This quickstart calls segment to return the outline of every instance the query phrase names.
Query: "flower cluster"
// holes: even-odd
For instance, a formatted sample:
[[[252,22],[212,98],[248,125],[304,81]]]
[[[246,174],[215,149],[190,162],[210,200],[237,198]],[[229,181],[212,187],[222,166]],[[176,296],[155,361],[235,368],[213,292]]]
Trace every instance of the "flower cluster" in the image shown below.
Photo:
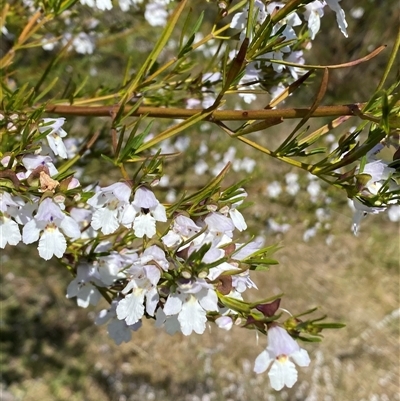
[[[234,303],[244,304],[243,295],[248,288],[257,288],[250,277],[251,257],[255,255],[261,256],[264,251],[261,241],[252,241],[242,244],[234,241],[234,230],[243,231],[248,227],[239,209],[247,194],[242,188],[221,192],[219,203],[203,204],[203,211],[195,220],[186,211],[176,212],[166,230],[157,232],[157,224],[168,222],[166,209],[157,199],[152,191],[142,184],[133,188],[126,182],[119,182],[99,189],[85,202],[79,201],[79,207],[70,207],[68,203],[68,189],[76,187],[70,178],[67,185],[50,177],[59,173],[53,163],[55,155],[67,158],[67,150],[62,140],[67,134],[62,128],[65,119],[54,120],[46,119],[39,126],[39,133],[45,134],[51,149],[41,146],[39,154],[24,156],[21,163],[25,168],[16,179],[21,183],[39,177],[36,181],[38,195],[27,202],[6,192],[0,192],[1,228],[1,246],[18,244],[21,239],[26,244],[38,242],[39,255],[47,261],[54,256],[61,258],[67,253],[68,242],[84,244],[86,251],[74,266],[75,277],[67,287],[67,298],[76,298],[78,306],[85,308],[91,305],[97,305],[104,293],[111,295],[110,307],[101,311],[96,319],[95,324],[107,324],[108,332],[117,345],[130,340],[133,332],[140,329],[144,318],[152,318],[156,326],[171,334],[180,332],[186,335],[204,333],[208,321],[214,321],[221,329],[228,330],[235,324],[243,324],[243,314]],[[119,250],[114,249],[115,239],[128,235],[132,238]],[[291,377],[285,378],[284,384],[291,386],[295,380]],[[156,244],[147,241],[157,236]],[[258,359],[255,370],[261,372]],[[142,241],[132,247],[131,241]],[[23,225],[21,237],[18,225]],[[267,333],[275,333],[273,327]],[[276,387],[274,380],[271,376],[272,385]],[[89,223],[92,230],[88,235]]]
[[[359,169],[357,177],[358,183],[359,193],[352,199],[353,207],[355,211],[353,221],[353,231],[357,236],[361,220],[369,214],[376,214],[385,211],[389,205],[394,205],[398,203],[398,195],[400,192],[400,187],[395,178],[397,176],[395,167],[390,167],[389,163],[377,157],[377,156],[385,146],[381,142],[366,154],[366,162],[363,167]]]
[[[255,83],[262,80],[264,67],[272,66],[275,76],[281,76],[286,67],[291,74],[292,80],[296,80],[299,76],[304,74],[305,70],[300,67],[305,63],[303,50],[292,50],[291,46],[299,40],[295,27],[302,25],[302,21],[299,15],[295,12],[291,12],[283,19],[273,26],[271,35],[276,36],[276,40],[279,45],[273,50],[261,53],[256,60],[251,62],[247,65],[245,73],[240,82],[244,92],[240,94],[246,103],[252,103],[256,98],[255,93],[247,93],[249,89],[256,89]],[[303,17],[307,22],[310,40],[314,40],[320,28],[320,20],[324,13],[324,8],[327,6],[336,13],[337,23],[343,35],[347,37],[345,13],[339,4],[339,0],[332,0],[322,1],[316,0],[306,5]],[[267,16],[271,16],[278,12],[286,4],[279,2],[263,2],[259,0],[255,0],[253,9],[254,17],[256,20],[255,30],[265,22]],[[249,8],[247,7],[241,12],[235,14],[230,24],[231,28],[240,30],[240,37],[242,41],[246,36],[253,38],[254,32],[246,32],[249,15]],[[269,89],[274,97],[285,88],[281,83],[276,87]],[[286,66],[278,61],[284,61],[297,64],[299,66]],[[310,48],[311,42],[307,47]]]
[[[255,359],[255,373],[268,372],[272,387],[277,390],[293,386],[297,379],[296,364],[304,368],[310,364],[308,353],[297,344],[296,338],[315,340],[322,329],[341,326],[319,323],[320,319],[301,321],[306,312],[281,322],[280,295],[254,302],[246,302],[247,290],[257,288],[250,272],[266,270],[276,262],[272,257],[277,245],[264,246],[264,238],[250,237],[242,211],[247,194],[241,181],[221,190],[221,184],[230,164],[235,172],[252,173],[257,163],[249,157],[236,158],[234,146],[212,156],[215,164],[211,169],[203,156],[210,153],[206,141],[200,144],[192,167],[199,177],[208,171],[216,177],[192,194],[185,190],[180,194],[169,188],[169,176],[163,176],[163,158],[185,151],[190,143],[187,137],[178,138],[182,131],[201,121],[210,126],[214,124],[232,135],[232,129],[213,116],[222,111],[225,95],[238,92],[246,104],[255,101],[259,84],[269,75],[272,87],[262,88],[274,94],[305,73],[303,49],[310,48],[320,28],[320,23],[327,6],[334,12],[341,32],[347,38],[347,23],[339,0],[313,1],[285,14],[286,3],[256,0],[243,4],[243,10],[233,15],[227,10],[231,2],[217,2],[219,16],[211,34],[205,37],[201,31],[203,13],[192,29],[190,12],[178,41],[175,37],[175,25],[180,26],[185,1],[175,4],[170,0],[118,0],[119,8],[125,13],[132,7],[135,13],[143,13],[147,28],[168,26],[142,66],[128,63],[123,83],[114,88],[101,88],[95,98],[78,98],[85,85],[67,87],[63,92],[73,110],[80,105],[115,98],[120,107],[107,109],[112,116],[112,152],[99,152],[113,166],[120,169],[123,180],[114,179],[110,185],[82,187],[86,173],[79,163],[104,138],[96,134],[93,140],[70,139],[64,129],[65,118],[41,118],[45,111],[57,112],[57,96],[50,100],[57,81],[44,85],[51,70],[63,58],[58,54],[32,89],[17,88],[12,73],[6,74],[5,115],[0,114],[0,123],[6,138],[0,157],[0,248],[34,243],[42,260],[58,259],[74,277],[66,289],[66,298],[75,298],[79,307],[86,308],[106,300],[109,305],[100,311],[95,321],[96,325],[107,325],[108,333],[117,345],[128,341],[147,319],[170,334],[181,333],[186,336],[205,333],[209,322],[226,331],[236,326],[254,330],[267,336],[269,346]],[[108,42],[95,28],[102,22],[91,16],[81,21],[78,12],[69,12],[76,2],[57,2],[36,14],[18,37],[17,50],[36,46],[51,52],[57,44],[81,54],[94,54],[97,42]],[[380,144],[362,157],[359,168],[343,174],[336,171],[330,175],[352,195],[355,209],[353,231],[357,233],[361,218],[368,213],[377,213],[398,204],[400,190],[396,162],[385,162],[377,157],[384,146]],[[248,142],[253,147],[298,166],[298,161],[290,158],[318,154],[319,149],[308,148],[327,130],[323,129],[311,135],[291,133],[276,152]],[[187,104],[185,112],[171,117],[188,119],[157,134],[150,132],[151,124],[142,132],[140,126],[147,114],[137,109],[142,107],[157,114],[165,105]],[[336,156],[342,162],[351,144],[335,149],[320,163],[300,166],[313,173],[333,172]],[[47,22],[59,16],[65,31],[50,30],[37,41],[35,21]],[[91,7],[95,16],[113,8],[112,0],[81,0],[77,7]],[[301,189],[296,174],[290,173],[285,176],[287,194],[294,198]],[[322,187],[310,173],[307,190],[311,203],[317,203]],[[225,35],[229,27],[239,31],[241,51],[230,51],[232,42]],[[261,123],[249,119],[235,133],[242,139]],[[192,69],[199,55],[211,59],[209,71]],[[277,199],[283,191],[278,181],[267,185],[268,197]],[[268,223],[273,231],[284,232],[291,226],[281,225],[270,219]],[[157,185],[170,190],[162,203],[158,198]],[[318,228],[326,223],[326,214],[317,208]],[[304,232],[304,241],[315,235],[317,225]],[[36,2],[24,1],[21,9],[35,10]],[[11,66],[15,53],[14,49],[3,58]],[[222,18],[229,18],[223,28],[217,28]],[[393,220],[398,219],[398,209],[392,208]],[[249,111],[242,111],[240,118],[249,117]],[[166,61],[173,49],[178,54]],[[115,38],[122,36],[115,25]],[[88,75],[98,74],[93,66]],[[1,34],[9,34],[4,26]],[[386,99],[388,106],[396,103]],[[160,146],[154,154],[154,144]]]

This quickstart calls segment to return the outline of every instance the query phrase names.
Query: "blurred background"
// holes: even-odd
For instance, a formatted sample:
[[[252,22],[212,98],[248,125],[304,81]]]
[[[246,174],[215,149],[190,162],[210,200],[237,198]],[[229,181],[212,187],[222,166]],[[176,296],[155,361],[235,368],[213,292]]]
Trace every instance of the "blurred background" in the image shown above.
[[[0,289],[1,303],[1,337],[0,360],[2,401],[68,400],[107,401],[163,400],[202,401],[282,401],[391,401],[400,400],[399,297],[399,224],[394,213],[369,216],[363,220],[359,237],[351,233],[352,215],[345,193],[325,185],[302,171],[295,170],[233,140],[208,123],[203,123],[191,131],[163,145],[165,151],[181,151],[182,155],[165,163],[166,178],[160,184],[159,199],[173,200],[182,188],[203,184],[229,160],[233,163],[225,184],[229,185],[243,178],[250,178],[245,188],[253,205],[242,211],[249,226],[249,235],[264,236],[266,244],[281,243],[284,247],[275,255],[280,263],[268,272],[255,274],[254,279],[260,290],[249,295],[254,298],[265,298],[281,292],[286,293],[280,306],[295,313],[317,306],[332,320],[347,323],[344,329],[324,332],[324,341],[319,344],[305,344],[312,361],[310,367],[299,369],[299,380],[293,389],[276,392],[270,388],[267,374],[257,375],[252,372],[254,360],[266,345],[266,338],[257,338],[254,332],[235,327],[228,333],[212,325],[203,336],[167,335],[146,321],[129,343],[116,346],[106,333],[106,328],[93,325],[95,314],[107,304],[80,310],[74,300],[65,299],[66,287],[73,277],[54,259],[46,263],[40,259],[34,246],[19,245],[1,252]],[[140,61],[139,55],[148,53],[158,29],[148,25],[143,16],[143,7],[139,6],[123,14],[117,7],[104,14],[102,24],[110,24],[109,33],[96,41],[97,48],[89,58],[75,52],[69,53],[64,76],[60,75],[63,84],[75,89],[80,79],[89,74],[87,86],[99,95],[121,79],[128,54]],[[347,0],[341,2],[347,16],[349,39],[344,38],[337,27],[334,14],[327,9],[312,49],[304,55],[308,64],[336,64],[359,58],[383,44],[392,46],[399,24],[399,4],[396,0],[364,1]],[[376,88],[389,54],[388,49],[370,61],[349,69],[331,72],[328,92],[322,104],[337,104],[366,101]],[[16,85],[38,77],[53,55],[39,47],[16,60],[20,75],[14,80]],[[95,160],[85,166],[82,183],[96,177],[103,186],[119,179],[118,172],[105,172],[104,163]],[[285,123],[258,135],[257,139],[272,146],[282,141],[293,123]],[[72,136],[95,130],[99,123],[87,118],[69,119],[66,129]],[[286,101],[288,105],[310,105],[315,88],[311,85]],[[333,131],[325,145],[332,143],[358,122],[353,120]],[[87,31],[97,16],[92,9],[82,8]],[[55,24],[48,33],[57,36],[65,27]],[[10,35],[19,23],[12,17],[7,25]],[[206,3],[198,1],[192,4],[196,10],[207,9]],[[129,30],[129,35],[112,37],[122,30]],[[158,95],[165,102],[165,92]],[[152,131],[157,132],[157,122]]]

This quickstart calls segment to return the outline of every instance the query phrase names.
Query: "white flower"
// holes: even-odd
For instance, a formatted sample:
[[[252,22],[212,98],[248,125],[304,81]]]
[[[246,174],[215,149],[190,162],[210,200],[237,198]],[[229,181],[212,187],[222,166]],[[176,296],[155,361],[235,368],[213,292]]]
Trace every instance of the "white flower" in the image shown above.
[[[289,54],[289,55],[285,60],[288,62],[290,62],[298,64],[305,64],[305,60],[303,56],[303,51],[294,51]],[[306,70],[302,68],[298,67],[288,66],[288,68],[293,78],[296,80],[301,76],[305,74]]]
[[[281,224],[275,221],[274,219],[270,218],[269,218],[267,222],[268,227],[272,232],[277,233],[286,233],[291,227],[291,225],[287,223]]]
[[[310,181],[307,187],[307,191],[310,196],[310,200],[314,203],[316,202],[321,189],[320,185],[318,181]]]
[[[43,259],[48,260],[54,255],[60,259],[66,250],[66,240],[63,234],[59,229],[61,229],[67,236],[75,239],[80,237],[80,232],[78,223],[70,217],[65,215],[57,204],[53,202],[51,198],[46,198],[39,206],[36,216],[25,225],[23,229],[23,243],[28,244],[33,243],[40,238],[38,248],[39,254]]]
[[[113,300],[111,304],[109,309],[104,309],[100,311],[95,321],[95,325],[102,325],[108,323],[107,327],[107,331],[109,335],[114,341],[119,346],[122,342],[129,342],[132,335],[132,331],[137,331],[142,325],[141,320],[133,325],[127,325],[125,321],[118,319],[116,313],[116,309],[118,302],[117,300]]]
[[[392,222],[399,222],[400,220],[400,205],[394,205],[389,208],[388,213],[389,220]]]
[[[388,164],[381,160],[372,160],[365,165],[362,173],[367,174],[371,176],[370,180],[365,185],[366,189],[372,194],[376,195],[381,187],[383,182],[387,180],[395,172],[395,168],[388,167]]]
[[[348,37],[347,31],[346,29],[348,25],[346,20],[345,18],[345,14],[344,10],[340,7],[339,2],[342,0],[326,0],[327,5],[336,13],[336,19],[339,27],[341,31],[345,37]]]
[[[221,316],[215,320],[215,322],[219,328],[229,331],[232,327],[233,325],[233,321],[231,317],[227,316]]]
[[[320,28],[320,19],[324,14],[323,9],[325,5],[322,1],[313,1],[305,6],[305,10],[304,15],[306,21],[308,21],[308,28],[311,40],[314,40],[316,35]]]
[[[119,0],[119,5],[121,9],[121,10],[125,12],[129,10],[130,6],[133,4],[138,4],[143,2],[143,0]]]
[[[167,221],[165,207],[159,203],[159,202],[151,191],[144,187],[139,187],[136,191],[132,205],[136,215],[133,222],[134,234],[141,239],[145,234],[148,238],[152,238],[156,232],[156,221],[165,222]]]
[[[80,0],[81,4],[86,5],[93,8],[96,7],[100,10],[110,10],[113,8],[111,0]]]
[[[274,181],[267,185],[265,192],[270,198],[276,198],[281,194],[282,190],[281,184],[277,181]]]
[[[166,316],[178,315],[178,320],[180,324],[181,330],[184,335],[190,335],[194,331],[200,335],[205,331],[207,319],[206,315],[207,311],[218,311],[218,297],[212,286],[202,279],[196,280],[185,280],[178,284],[176,292],[169,295],[164,306],[164,312]]]
[[[155,265],[144,265],[149,258],[144,254],[143,259],[139,258],[127,272],[130,274],[130,281],[122,291],[123,294],[126,294],[124,299],[120,300],[116,309],[118,319],[125,320],[128,325],[136,324],[143,316],[145,311],[151,316],[153,316],[159,300],[159,296],[157,290],[157,284],[161,276],[160,270]],[[145,308],[144,301],[146,297],[146,306]]]
[[[300,348],[296,341],[283,329],[278,326],[273,326],[268,329],[268,347],[257,357],[255,362],[254,371],[259,374],[265,372],[272,363],[271,369],[268,374],[272,388],[278,391],[285,386],[291,388],[297,380],[298,374],[294,363],[288,358],[290,358],[299,366],[303,367],[309,365],[310,361],[307,351]]]
[[[250,242],[242,247],[242,244],[236,244],[236,250],[231,254],[232,259],[240,261],[246,260],[247,258],[256,252],[260,250],[263,244],[263,239],[259,238],[254,241]]]
[[[379,144],[367,154],[369,162],[364,167],[361,173],[364,174],[368,174],[371,178],[364,184],[364,188],[362,190],[362,194],[367,196],[370,195],[377,195],[385,182],[390,178],[395,171],[395,169],[388,167],[387,163],[381,160],[375,158],[376,154],[382,149],[383,145]],[[386,210],[387,204],[383,204],[378,206],[369,206],[363,203],[359,199],[355,198],[353,200],[353,204],[355,211],[353,219],[353,231],[356,236],[358,234],[359,226],[362,219],[368,214],[376,214]],[[397,183],[392,185],[396,189],[398,189]],[[391,201],[387,202],[391,204]]]
[[[235,227],[231,219],[219,213],[211,212],[204,220],[204,222],[207,226],[207,230],[203,239],[199,237],[199,241],[202,240],[201,244],[211,242],[213,246],[222,245],[231,242],[231,238],[233,237],[233,231]]]
[[[245,38],[248,14],[250,8],[246,8],[243,12],[238,13],[234,15],[231,22],[230,27],[234,29],[238,29],[241,31],[240,38],[242,40]],[[266,15],[265,4],[260,0],[254,0],[254,6],[253,10],[254,12],[254,16],[257,12],[257,24],[261,24],[265,21]]]
[[[118,229],[121,223],[127,224],[133,220],[133,215],[128,220],[126,208],[129,210],[129,200],[131,193],[131,189],[126,183],[115,183],[102,189],[87,201],[88,204],[96,209],[93,215],[91,225],[95,230],[101,230],[102,233],[106,235],[113,233]]]
[[[235,196],[234,198],[228,199],[232,203],[230,207],[226,206],[219,211],[224,215],[230,214],[229,215],[234,225],[239,231],[244,231],[247,227],[247,225],[242,214],[236,208],[242,204],[244,199],[247,195],[243,188],[239,188],[240,193]]]
[[[65,159],[68,157],[66,148],[62,140],[67,134],[65,130],[61,128],[65,121],[65,118],[51,119],[53,118],[45,118],[42,120],[45,125],[39,126],[39,131],[42,133],[46,132],[50,129],[50,133],[47,134],[46,138],[50,147],[54,153],[54,154],[59,156]]]
[[[22,163],[27,170],[24,175],[20,179],[28,178],[33,171],[38,168],[41,167],[47,168],[50,176],[58,175],[58,171],[54,165],[50,156],[45,156],[28,154],[22,158]]]
[[[146,8],[144,14],[145,18],[151,26],[164,26],[166,23],[168,16],[168,12],[166,11],[164,2],[161,0],[155,0],[153,1],[155,2],[146,4]]]
[[[251,280],[250,276],[250,272],[251,271],[247,270],[243,272],[238,274],[232,275],[232,286],[236,291],[240,293],[244,292],[247,288],[253,288],[258,289],[255,283]]]
[[[225,262],[222,263],[214,267],[210,268],[208,273],[207,278],[212,281],[219,277],[223,272],[228,271],[236,271],[234,270],[240,271],[239,266]],[[211,264],[225,257],[225,251],[221,249],[214,248],[210,248],[205,254],[202,259],[202,262],[206,264]],[[189,250],[189,254],[191,253]]]
[[[11,196],[6,192],[0,192],[0,248],[4,249],[7,244],[13,245],[17,245],[21,239],[21,235],[19,230],[18,225],[15,221],[11,219],[10,211],[11,207],[18,207],[18,204],[12,200]]]
[[[162,242],[169,247],[174,247],[196,235],[202,228],[195,224],[193,220],[183,215],[179,215],[174,219],[172,229],[162,238]]]
[[[159,307],[156,312],[155,318],[156,317],[155,327],[164,327],[165,330],[168,334],[173,335],[178,332],[180,331],[180,324],[178,320],[178,316],[177,315],[169,316],[166,315],[161,307]]]
[[[355,210],[355,212],[353,216],[353,223],[352,228],[354,235],[358,235],[358,232],[361,220],[369,214],[377,214],[386,210],[386,207],[371,207],[364,204],[359,200],[357,198],[353,198],[353,206]]]
[[[20,231],[18,225],[12,218],[18,216],[20,210],[24,204],[21,199],[18,203],[13,199],[9,193],[5,192],[0,192],[0,248],[4,249],[7,243],[11,245],[16,245],[20,242],[21,238]],[[18,218],[18,222],[23,223],[19,220]]]
[[[122,270],[130,265],[132,262],[119,253],[114,251],[110,255],[104,256],[98,258],[98,270],[101,281],[106,285],[112,285],[116,280],[125,278],[126,274]]]
[[[70,283],[67,288],[67,292],[66,297],[68,298],[77,297],[77,305],[83,308],[87,308],[89,304],[96,305],[101,298],[101,295],[99,291],[92,283],[93,283],[99,286],[102,286],[98,272],[96,268],[85,263],[81,264],[77,267],[77,274],[75,278]]]
[[[4,249],[7,244],[13,245],[17,245],[21,239],[21,235],[17,223],[11,219],[11,216],[6,213],[1,215],[0,216],[0,249]]]
[[[295,173],[287,173],[285,176],[285,180],[287,185],[286,190],[290,195],[295,196],[298,192],[300,188],[300,186],[298,182],[298,175]]]

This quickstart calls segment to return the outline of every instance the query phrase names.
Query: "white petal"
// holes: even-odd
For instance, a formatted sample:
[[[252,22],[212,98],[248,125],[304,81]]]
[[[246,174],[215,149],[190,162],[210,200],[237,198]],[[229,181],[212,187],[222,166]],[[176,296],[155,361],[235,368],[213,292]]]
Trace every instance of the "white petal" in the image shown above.
[[[25,244],[31,244],[32,242],[36,242],[39,238],[40,231],[41,227],[37,224],[36,220],[32,220],[25,224],[24,228],[22,230],[22,242]]]
[[[156,221],[149,213],[147,214],[142,214],[136,217],[133,224],[134,232],[135,236],[142,239],[145,234],[148,238],[152,238],[156,233]]]
[[[126,295],[124,299],[119,302],[116,310],[118,319],[123,320],[125,319],[127,325],[131,325],[136,323],[143,317],[144,311],[144,301],[145,291],[139,288],[135,288],[131,294]]]
[[[300,348],[296,341],[288,334],[286,330],[278,326],[273,326],[268,329],[268,345],[267,350],[271,352],[276,358],[282,355],[290,355],[295,352],[300,350]]]
[[[76,278],[75,279],[71,281],[67,288],[66,298],[71,298],[77,296],[80,287],[79,284],[79,280],[80,279]]]
[[[231,318],[228,316],[221,316],[215,320],[215,322],[219,328],[229,331],[232,328],[233,324],[232,318]]]
[[[273,360],[270,356],[268,352],[264,349],[258,356],[255,361],[254,369],[254,372],[260,374],[266,371]]]
[[[14,201],[9,193],[5,192],[0,192],[0,211],[4,213],[11,206],[18,207],[19,205]]]
[[[199,334],[204,333],[206,326],[207,319],[205,310],[201,307],[195,297],[191,295],[188,301],[183,304],[181,312],[179,313],[178,320],[181,326],[181,330],[184,335],[190,335],[194,331]]]
[[[56,220],[63,220],[65,216],[63,212],[61,211],[60,207],[49,198],[47,198],[41,202],[38,208],[37,215],[36,213],[35,219],[38,221],[53,222]]]
[[[307,351],[303,349],[300,349],[300,350],[293,353],[290,356],[298,366],[303,367],[309,366],[310,363],[310,359]]]
[[[80,238],[81,234],[78,223],[72,218],[68,216],[65,216],[59,226],[66,235],[71,238],[76,239]]]
[[[150,316],[154,316],[154,313],[156,308],[159,301],[159,296],[156,288],[154,288],[149,291],[147,291],[146,296],[146,311]]]
[[[97,289],[98,288],[96,288],[90,284],[86,284],[82,287],[81,287],[77,295],[77,305],[80,307],[84,308],[88,307],[89,304],[93,305],[97,305],[97,304],[101,297],[101,295]]]
[[[226,262],[224,262],[219,265],[215,267],[210,269],[207,277],[212,281],[216,279],[218,277],[225,271],[241,270],[240,269],[240,268],[234,266]]]
[[[168,247],[172,247],[177,245],[182,241],[180,236],[176,233],[171,230],[163,237],[162,238],[162,242]]]
[[[55,133],[46,136],[49,145],[54,154],[66,159],[68,158],[67,151],[65,145],[62,140],[59,134]],[[65,134],[64,136],[66,135],[65,131],[61,129]]]
[[[127,204],[129,205],[126,205],[119,220],[120,220],[121,224],[128,228],[131,228],[133,222],[136,215],[136,212],[134,208],[131,204]]]
[[[104,208],[96,210],[92,218],[91,225],[93,229],[97,230],[101,229],[102,233],[106,235],[114,233],[118,229],[119,225],[117,218],[118,210],[116,209],[111,210],[105,207]]]
[[[150,209],[156,208],[159,203],[152,191],[151,191],[144,187],[139,187],[135,193],[133,204],[135,206],[139,208]]]
[[[247,225],[242,214],[237,210],[235,209],[230,209],[229,212],[229,214],[231,218],[233,223],[238,230],[241,231],[245,230],[247,227]]]
[[[165,222],[167,221],[167,218],[165,208],[163,205],[159,204],[158,205],[154,210],[153,208],[152,212],[151,212],[156,221]]]
[[[232,231],[235,228],[233,223],[231,219],[218,213],[211,213],[205,218],[205,222],[208,226],[209,230],[214,230],[220,232]]]
[[[21,235],[17,223],[5,216],[0,216],[0,248],[4,249],[7,243],[11,245],[17,245],[21,239]]]
[[[290,388],[296,383],[298,375],[295,365],[287,359],[283,362],[275,360],[268,374],[271,384],[272,388],[278,391],[282,389],[285,385]]]
[[[262,248],[262,240],[255,241],[251,242],[246,245],[242,247],[237,247],[237,249],[240,248],[238,251],[233,253],[232,257],[233,259],[241,261],[241,260],[245,259]]]
[[[320,16],[318,12],[313,10],[312,10],[309,17],[308,22],[308,27],[310,34],[310,39],[313,40],[314,40],[317,33],[319,32],[320,28]]]
[[[166,316],[178,314],[181,311],[182,307],[182,301],[180,297],[176,294],[170,294],[168,297],[163,310]]]
[[[123,321],[114,319],[108,324],[107,329],[109,336],[113,339],[116,344],[117,345],[119,345],[123,342],[129,342],[131,338],[132,334],[132,330],[128,327],[125,321]]]
[[[205,309],[205,311],[218,311],[218,298],[215,291],[210,289],[204,289],[200,291],[200,292],[197,296],[201,307]]]
[[[101,192],[106,193],[112,193],[114,197],[115,197],[119,200],[124,203],[128,203],[131,195],[132,189],[126,184],[122,182],[119,182],[103,188],[102,188]]]
[[[57,227],[50,227],[45,229],[39,241],[38,250],[40,255],[43,259],[48,260],[54,255],[59,258],[63,256],[66,249],[66,241],[64,235],[59,231]]]
[[[340,7],[339,2],[341,0],[326,0],[326,2],[331,9],[336,13],[336,19],[339,27],[341,31],[345,37],[349,37],[347,33],[346,28],[348,25],[345,18],[345,14],[342,8]]]
[[[153,265],[147,265],[149,266],[144,266],[144,270],[147,278],[153,286],[156,286],[161,277],[161,273],[159,269],[159,268]]]
[[[180,323],[179,323],[177,315],[173,315],[175,316],[168,317],[164,325],[165,330],[169,335],[173,335],[181,330]]]

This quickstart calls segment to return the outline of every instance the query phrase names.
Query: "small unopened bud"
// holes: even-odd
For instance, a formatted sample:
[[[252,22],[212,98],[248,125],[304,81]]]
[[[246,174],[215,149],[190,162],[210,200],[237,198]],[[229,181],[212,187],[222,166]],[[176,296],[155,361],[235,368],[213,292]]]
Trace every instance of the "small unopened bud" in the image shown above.
[[[229,207],[230,206],[226,205],[222,208],[221,208],[219,212],[222,214],[227,215],[229,211]]]
[[[207,210],[211,212],[215,212],[218,208],[217,205],[214,205],[211,204],[207,205]]]
[[[53,201],[59,204],[61,204],[65,202],[66,197],[63,195],[59,194],[53,197]]]
[[[193,276],[192,275],[191,271],[187,270],[183,270],[181,274],[183,275],[181,276],[187,279],[189,279]]]
[[[207,269],[202,271],[198,273],[198,278],[203,279],[207,277],[208,273]]]

